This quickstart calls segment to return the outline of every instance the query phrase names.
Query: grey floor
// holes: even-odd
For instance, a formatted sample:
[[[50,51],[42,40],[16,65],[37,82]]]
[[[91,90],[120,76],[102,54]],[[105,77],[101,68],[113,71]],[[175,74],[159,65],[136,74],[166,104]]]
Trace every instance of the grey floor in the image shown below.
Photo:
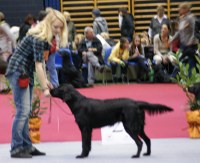
[[[152,139],[152,154],[150,157],[146,157],[142,156],[138,159],[131,159],[130,157],[136,152],[136,148],[135,144],[113,145],[104,145],[100,142],[92,142],[92,150],[89,157],[85,159],[75,159],[75,156],[80,153],[81,149],[81,142],[64,142],[46,143],[42,143],[35,145],[38,149],[47,153],[47,156],[35,157],[31,159],[12,159],[9,154],[10,146],[9,144],[0,144],[0,163],[18,163],[18,162],[22,163],[26,162],[27,163],[63,163],[86,163],[84,162],[91,163],[101,163],[105,162],[106,163],[110,162],[115,163],[159,163],[200,163],[200,139],[178,138],[176,139]],[[146,146],[143,146],[143,153],[146,149]]]

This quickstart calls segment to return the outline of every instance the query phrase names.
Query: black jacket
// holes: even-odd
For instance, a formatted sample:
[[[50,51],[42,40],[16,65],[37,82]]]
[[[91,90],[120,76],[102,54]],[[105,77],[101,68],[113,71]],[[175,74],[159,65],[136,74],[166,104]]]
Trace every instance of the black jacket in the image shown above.
[[[200,18],[197,18],[195,24],[195,36],[200,42]]]
[[[26,23],[25,23],[20,26],[20,27],[18,40],[16,41],[20,41],[18,42],[22,41],[22,40],[26,35],[28,31],[31,27],[32,26]]]
[[[98,58],[100,64],[104,64],[103,58],[102,55],[102,45],[98,38],[94,37],[92,41],[92,44],[90,48],[95,48],[98,50],[95,52],[94,53]],[[88,50],[87,46],[86,45],[86,39],[83,39],[78,46],[78,53],[81,57],[82,56],[82,52],[85,52],[83,51],[87,52]]]
[[[133,38],[134,28],[133,19],[134,19],[132,15],[133,14],[127,14],[123,16],[122,24],[121,29],[121,36],[126,37],[128,37]]]

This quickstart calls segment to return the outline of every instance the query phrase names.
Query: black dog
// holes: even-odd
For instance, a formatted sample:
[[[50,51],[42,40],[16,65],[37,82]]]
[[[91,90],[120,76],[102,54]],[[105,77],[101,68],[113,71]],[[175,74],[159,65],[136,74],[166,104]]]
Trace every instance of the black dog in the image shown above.
[[[154,71],[154,83],[171,83],[170,75],[168,73],[164,67],[160,64],[161,65],[154,65],[152,66]]]
[[[63,59],[62,64],[62,68],[60,72],[60,84],[64,84],[65,83],[71,84],[76,88],[82,88],[87,87],[87,85],[84,80],[80,71],[76,69],[76,68],[72,63],[70,59],[70,57],[71,53],[70,55],[67,51],[59,51],[60,56],[61,55]]]
[[[147,151],[144,155],[151,155],[151,142],[145,133],[144,129],[145,119],[145,110],[151,115],[153,115],[168,112],[174,110],[166,106],[158,104],[151,104],[146,102],[136,101],[127,98],[123,98],[103,100],[94,99],[85,97],[75,90],[72,85],[65,84],[58,87],[50,91],[53,97],[57,97],[61,99],[67,103],[73,114],[81,132],[82,136],[82,153],[76,157],[79,158],[83,158],[88,156],[91,149],[91,136],[93,128],[98,128],[109,125],[113,125],[117,122],[122,122],[124,127],[126,131],[136,143],[138,149],[136,155],[133,155],[132,158],[136,158],[139,157],[142,149],[142,141],[139,139],[142,138],[147,146]]]

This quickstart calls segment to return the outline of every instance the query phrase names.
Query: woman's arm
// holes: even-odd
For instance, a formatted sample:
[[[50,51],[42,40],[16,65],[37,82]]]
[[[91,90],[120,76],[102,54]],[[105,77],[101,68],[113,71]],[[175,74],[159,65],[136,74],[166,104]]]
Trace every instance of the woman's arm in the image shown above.
[[[112,61],[120,64],[121,63],[121,59],[117,58],[117,54],[119,53],[119,45],[121,44],[118,44],[120,43],[116,44],[114,48],[113,48],[111,53],[109,57],[109,61]]]
[[[159,55],[162,56],[162,55],[159,50],[159,35],[156,35],[154,38],[154,51],[155,55]]]
[[[46,77],[46,73],[43,67],[43,63],[41,62],[36,62],[35,65],[36,72],[38,76],[39,81],[43,91],[44,91],[45,96],[50,96],[49,88],[48,84],[47,80],[48,81]]]

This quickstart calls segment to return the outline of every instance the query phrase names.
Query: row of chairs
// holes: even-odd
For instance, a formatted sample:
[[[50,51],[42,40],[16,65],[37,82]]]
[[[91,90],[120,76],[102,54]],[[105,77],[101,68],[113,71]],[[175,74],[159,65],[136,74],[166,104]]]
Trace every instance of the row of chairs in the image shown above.
[[[103,84],[107,84],[108,83],[108,79],[107,76],[111,76],[112,79],[112,76],[111,65],[108,59],[112,51],[112,47],[110,48],[108,48],[104,49],[104,54],[103,58],[104,60],[105,66],[102,76],[102,80]],[[58,69],[62,68],[62,57],[59,53],[58,51],[55,56],[55,67]],[[74,64],[73,61],[72,57],[72,53],[70,49],[66,48],[61,48],[63,49],[59,49],[59,51],[66,51],[69,56],[70,54],[70,60],[72,64]],[[136,66],[138,64],[135,62],[128,62],[128,65],[132,66]],[[82,69],[87,68],[87,64],[83,64],[82,67]],[[128,83],[129,81],[129,76],[127,75]]]

